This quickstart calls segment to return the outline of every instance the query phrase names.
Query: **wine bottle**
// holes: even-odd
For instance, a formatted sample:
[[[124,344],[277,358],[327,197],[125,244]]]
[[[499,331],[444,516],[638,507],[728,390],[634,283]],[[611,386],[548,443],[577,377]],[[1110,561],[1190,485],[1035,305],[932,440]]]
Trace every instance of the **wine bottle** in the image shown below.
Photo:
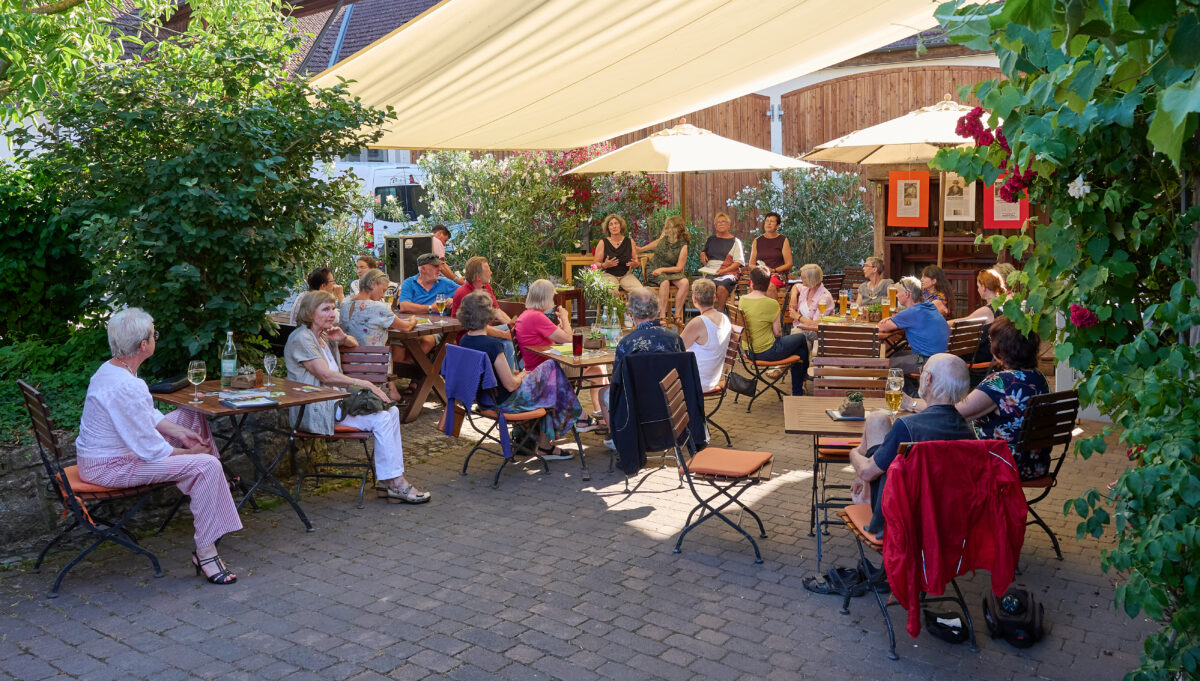
[[[227,339],[220,355],[220,383],[222,388],[226,388],[230,387],[232,378],[237,372],[237,352],[233,340],[232,331],[227,331]]]

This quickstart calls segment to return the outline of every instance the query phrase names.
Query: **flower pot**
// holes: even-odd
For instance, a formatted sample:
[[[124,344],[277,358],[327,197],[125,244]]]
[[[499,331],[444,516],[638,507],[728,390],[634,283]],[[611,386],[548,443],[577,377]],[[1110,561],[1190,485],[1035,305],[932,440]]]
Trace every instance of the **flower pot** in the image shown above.
[[[583,342],[583,346],[585,349],[594,350],[602,349],[605,347],[606,343],[604,338],[585,338]]]

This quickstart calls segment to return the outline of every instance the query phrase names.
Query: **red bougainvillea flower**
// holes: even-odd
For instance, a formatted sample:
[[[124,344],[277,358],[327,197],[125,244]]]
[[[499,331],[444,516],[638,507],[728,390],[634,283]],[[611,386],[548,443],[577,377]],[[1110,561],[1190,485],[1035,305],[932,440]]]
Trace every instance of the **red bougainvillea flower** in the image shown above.
[[[1098,322],[1098,318],[1095,313],[1080,305],[1073,303],[1070,307],[1070,320],[1073,325],[1079,328],[1089,328],[1095,326]]]

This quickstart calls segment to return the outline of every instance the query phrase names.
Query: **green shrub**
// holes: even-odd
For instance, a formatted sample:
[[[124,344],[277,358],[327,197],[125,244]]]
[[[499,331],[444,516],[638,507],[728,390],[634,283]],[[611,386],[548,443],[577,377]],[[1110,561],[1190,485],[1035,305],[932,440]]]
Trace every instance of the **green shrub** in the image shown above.
[[[33,338],[0,347],[0,443],[30,440],[30,420],[15,380],[22,379],[40,389],[45,396],[56,426],[61,429],[73,431],[77,430],[90,377],[102,362],[110,358],[105,331],[97,329],[81,329],[74,332],[62,342],[51,342]]]

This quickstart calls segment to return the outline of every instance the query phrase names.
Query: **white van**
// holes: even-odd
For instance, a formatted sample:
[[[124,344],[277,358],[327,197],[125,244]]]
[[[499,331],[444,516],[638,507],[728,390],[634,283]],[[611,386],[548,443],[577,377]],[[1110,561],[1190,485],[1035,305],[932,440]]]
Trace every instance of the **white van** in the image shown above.
[[[353,172],[363,181],[363,193],[377,198],[382,202],[398,202],[408,220],[402,222],[377,220],[373,214],[366,216],[365,221],[370,224],[375,236],[375,246],[382,248],[385,235],[411,231],[409,223],[428,213],[425,201],[425,189],[420,185],[424,179],[423,172],[418,166],[411,164],[351,163],[339,162],[334,165],[335,173]]]

